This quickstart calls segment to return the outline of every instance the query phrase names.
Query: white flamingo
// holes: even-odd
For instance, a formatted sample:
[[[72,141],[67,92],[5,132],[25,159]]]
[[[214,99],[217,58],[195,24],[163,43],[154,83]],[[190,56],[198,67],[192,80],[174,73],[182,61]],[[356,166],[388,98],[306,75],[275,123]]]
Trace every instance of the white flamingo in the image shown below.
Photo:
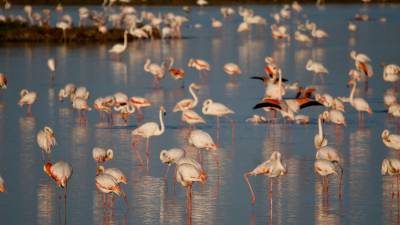
[[[189,86],[189,91],[193,98],[194,99],[184,99],[182,100],[177,103],[176,104],[173,109],[173,112],[181,111],[195,108],[197,106],[198,102],[198,98],[194,90],[199,90],[200,87],[196,84],[195,83],[191,83]]]
[[[262,163],[255,168],[251,171],[244,174],[244,178],[249,187],[251,194],[252,198],[252,204],[255,204],[256,198],[252,187],[248,179],[249,176],[255,176],[264,174],[271,178],[279,177],[284,175],[287,173],[287,169],[286,164],[282,161],[281,157],[281,153],[277,151],[274,151],[268,160]],[[272,202],[272,181],[270,178],[269,182],[270,184],[269,195]]]

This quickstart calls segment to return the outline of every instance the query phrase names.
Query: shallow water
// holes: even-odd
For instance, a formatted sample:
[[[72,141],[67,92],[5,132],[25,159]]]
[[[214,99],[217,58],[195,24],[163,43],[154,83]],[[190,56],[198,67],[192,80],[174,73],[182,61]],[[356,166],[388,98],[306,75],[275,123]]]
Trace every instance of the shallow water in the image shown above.
[[[323,8],[308,5],[303,8],[309,18],[329,33],[330,37],[307,46],[294,41],[290,43],[272,40],[268,27],[253,27],[251,34],[237,34],[236,28],[241,19],[237,16],[228,19],[220,32],[210,28],[210,17],[221,18],[218,7],[194,8],[190,14],[191,24],[202,23],[204,28],[196,30],[187,24],[183,32],[187,39],[166,41],[137,41],[129,44],[127,51],[116,61],[106,52],[113,44],[101,45],[70,46],[47,44],[13,44],[0,46],[0,69],[9,79],[8,89],[0,93],[0,173],[6,181],[8,191],[0,195],[1,224],[64,224],[64,205],[58,198],[62,193],[43,172],[41,154],[36,142],[36,132],[47,124],[54,129],[58,143],[51,156],[53,160],[65,160],[73,166],[74,173],[69,183],[66,224],[188,224],[185,209],[185,190],[178,185],[174,190],[171,173],[167,183],[163,179],[164,166],[159,161],[159,150],[174,147],[184,147],[190,156],[197,157],[196,151],[187,145],[185,138],[187,130],[180,127],[180,114],[170,112],[179,99],[189,97],[188,91],[169,77],[163,80],[160,89],[154,89],[151,76],[143,71],[143,64],[147,57],[159,63],[164,57],[174,56],[177,66],[185,68],[187,74],[185,83],[202,82],[199,96],[201,101],[210,98],[224,103],[236,112],[232,117],[236,122],[236,138],[232,140],[229,121],[222,119],[220,147],[216,155],[220,160],[220,169],[216,165],[213,154],[203,153],[204,166],[210,178],[205,185],[195,184],[193,196],[193,224],[385,224],[400,223],[396,202],[391,209],[390,194],[391,180],[380,176],[380,163],[384,157],[396,154],[384,147],[379,134],[385,127],[396,131],[396,122],[379,111],[367,117],[363,127],[358,124],[356,111],[346,105],[347,126],[338,128],[333,125],[324,126],[330,144],[339,148],[344,158],[344,180],[343,199],[338,201],[336,179],[331,180],[329,196],[322,195],[320,181],[312,172],[315,153],[313,138],[317,131],[316,116],[324,109],[320,107],[306,108],[302,113],[311,115],[312,121],[309,125],[286,124],[280,123],[255,126],[245,122],[246,118],[261,111],[253,111],[252,107],[262,96],[264,91],[261,83],[248,77],[262,74],[265,56],[272,55],[283,68],[284,77],[308,86],[314,76],[303,68],[310,57],[324,63],[330,72],[323,85],[318,79],[314,85],[322,92],[328,92],[335,96],[347,96],[350,90],[346,85],[348,70],[354,66],[349,54],[352,49],[368,54],[372,58],[375,73],[366,92],[361,84],[358,94],[366,98],[375,111],[383,110],[383,91],[391,86],[383,82],[380,63],[398,63],[400,47],[397,43],[400,22],[399,5],[328,5]],[[131,117],[127,128],[120,123],[108,128],[99,123],[98,112],[88,112],[88,123],[82,126],[67,102],[62,103],[57,100],[58,90],[69,82],[88,87],[91,92],[90,104],[98,96],[110,95],[118,91],[149,98],[154,106],[145,110],[145,121],[158,121],[158,109],[161,104],[167,108],[166,131],[162,136],[151,138],[149,171],[139,165],[130,144],[132,131],[137,125],[135,117]],[[91,153],[93,146],[110,147],[115,150],[115,159],[106,163],[106,167],[119,167],[127,176],[130,182],[122,187],[128,195],[128,209],[118,197],[111,218],[104,217],[102,196],[94,186],[95,166]],[[288,166],[288,175],[274,181],[272,216],[267,191],[268,179],[263,176],[250,178],[257,197],[256,204],[252,207],[248,190],[242,175],[268,158],[273,151],[281,151]],[[33,116],[27,116],[26,111],[16,105],[22,87],[37,91],[39,98],[33,107]],[[387,23],[369,22],[357,22],[359,30],[353,35],[347,31],[347,20],[359,11],[368,13],[371,18],[387,17]],[[190,57],[207,59],[212,68],[206,81],[201,81],[196,71],[185,66]],[[228,62],[236,62],[242,67],[243,75],[231,81],[223,72],[223,65]],[[279,5],[251,6],[259,15],[266,16],[281,9]],[[50,56],[58,60],[55,84],[50,83],[47,60]],[[199,126],[216,138],[215,118],[206,117],[207,125]],[[173,11],[183,13],[179,7],[142,7],[149,11],[159,12]],[[144,142],[137,148],[144,157]],[[293,33],[296,23],[294,19],[289,22]],[[75,7],[66,7],[67,11],[76,13]]]

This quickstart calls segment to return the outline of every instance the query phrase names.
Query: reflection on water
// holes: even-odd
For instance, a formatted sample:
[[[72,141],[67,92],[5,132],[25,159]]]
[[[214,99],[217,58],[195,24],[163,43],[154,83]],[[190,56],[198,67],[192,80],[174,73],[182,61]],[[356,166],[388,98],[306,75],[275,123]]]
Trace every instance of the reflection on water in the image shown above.
[[[188,128],[179,124],[181,113],[169,113],[178,100],[190,97],[187,87],[191,82],[202,83],[199,92],[200,103],[194,110],[200,114],[203,99],[211,98],[232,108],[236,113],[230,117],[236,121],[236,140],[232,141],[229,123],[223,119],[220,134],[220,148],[215,152],[201,151],[204,167],[209,176],[206,184],[194,184],[192,224],[319,224],[377,224],[398,223],[397,205],[391,206],[390,198],[391,178],[381,178],[379,168],[382,158],[388,156],[398,157],[397,152],[385,149],[379,136],[384,128],[395,129],[395,120],[387,120],[385,112],[367,116],[364,128],[358,128],[356,111],[351,107],[346,107],[347,127],[325,126],[329,143],[340,150],[344,159],[344,193],[342,201],[337,198],[337,180],[332,178],[328,197],[322,195],[320,182],[313,172],[315,153],[313,138],[316,132],[316,116],[323,108],[308,108],[303,111],[311,116],[311,124],[307,126],[280,123],[255,126],[243,122],[249,115],[264,113],[250,109],[264,92],[260,83],[247,77],[263,74],[264,58],[271,55],[282,68],[285,77],[307,87],[314,76],[304,68],[307,60],[312,58],[325,64],[332,73],[325,77],[325,83],[317,83],[316,87],[319,91],[347,97],[350,90],[346,86],[348,69],[355,67],[348,54],[352,49],[369,54],[376,73],[366,92],[362,83],[356,95],[366,98],[375,111],[383,108],[382,95],[387,85],[381,79],[381,62],[396,62],[400,50],[395,35],[381,35],[399,28],[398,6],[382,7],[375,5],[368,6],[368,14],[373,18],[388,17],[388,23],[357,22],[359,30],[351,36],[347,29],[347,18],[352,18],[361,5],[327,5],[321,12],[312,5],[303,6],[310,19],[332,35],[327,39],[313,42],[310,46],[279,40],[272,40],[269,27],[253,26],[251,32],[238,34],[236,28],[241,19],[237,15],[224,21],[224,28],[218,32],[209,26],[211,17],[220,18],[219,7],[192,8],[192,13],[186,15],[193,21],[183,28],[187,38],[180,40],[142,40],[129,43],[126,51],[115,59],[107,52],[113,43],[78,45],[29,44],[3,45],[0,49],[0,68],[10,79],[10,87],[0,92],[0,172],[6,179],[11,191],[1,195],[0,207],[3,224],[58,224],[57,188],[42,171],[43,162],[36,141],[36,131],[47,124],[55,130],[57,144],[51,156],[54,161],[65,160],[73,166],[74,174],[70,181],[68,223],[73,224],[187,224],[185,189],[172,181],[172,169],[167,183],[162,178],[164,166],[159,160],[159,151],[164,148],[183,147],[188,156],[198,160],[199,152],[187,143]],[[91,91],[90,105],[96,97],[122,91],[131,96],[143,96],[150,99],[152,106],[144,110],[144,121],[158,121],[158,108],[162,103],[167,109],[165,134],[151,140],[150,171],[139,165],[131,146],[131,132],[138,124],[132,116],[127,126],[98,124],[99,116],[95,110],[88,112],[88,121],[84,124],[77,124],[77,113],[72,110],[70,101],[58,102],[57,95],[59,89],[67,83],[87,86]],[[114,159],[105,163],[105,167],[117,167],[128,175],[129,183],[122,186],[128,197],[129,209],[124,208],[121,198],[117,198],[110,218],[104,219],[102,195],[94,188],[95,164],[90,153],[94,146],[114,148]],[[243,180],[243,173],[269,158],[273,151],[280,151],[288,167],[288,174],[273,182],[273,205],[269,204],[267,185],[269,179],[264,176],[251,178],[257,197],[256,205],[250,206],[248,189]],[[182,67],[186,73],[184,89],[166,73],[160,88],[153,88],[151,75],[142,70],[147,57],[159,64],[168,56],[174,57],[176,67]],[[33,116],[23,116],[27,113],[16,105],[22,86],[37,91],[40,98],[33,107]],[[201,80],[196,70],[186,66],[190,57],[201,58],[212,64],[207,79]],[[238,63],[244,74],[231,79],[224,74],[223,65],[228,62]],[[247,6],[255,10],[255,14],[270,18],[270,13],[279,12],[281,5],[266,6]],[[215,117],[205,117],[207,124],[198,125],[216,140]],[[57,62],[55,82],[50,81],[46,60],[53,56]],[[145,7],[155,13],[171,11],[182,15],[180,7]],[[65,6],[65,12],[77,17],[77,6]],[[203,23],[203,30],[191,29],[193,23]],[[293,34],[295,21],[284,21]],[[138,152],[143,155],[144,146],[140,145]],[[298,15],[297,20],[304,24],[302,17]],[[17,10],[23,11],[22,6],[15,6]]]
[[[46,178],[47,179],[42,179],[42,182],[39,186],[37,192],[37,210],[38,224],[41,225],[49,225],[53,224],[53,220],[55,215],[55,209],[54,204],[56,201],[57,197],[55,197],[56,195],[55,191],[48,179]]]

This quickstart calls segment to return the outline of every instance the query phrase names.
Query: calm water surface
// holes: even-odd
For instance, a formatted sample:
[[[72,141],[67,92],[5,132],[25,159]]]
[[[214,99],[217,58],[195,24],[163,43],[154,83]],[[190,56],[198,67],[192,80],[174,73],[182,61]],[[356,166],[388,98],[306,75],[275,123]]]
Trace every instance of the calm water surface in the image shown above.
[[[251,108],[262,96],[264,91],[261,83],[247,77],[262,74],[265,56],[272,55],[282,67],[284,76],[303,85],[309,84],[314,76],[305,70],[307,59],[312,58],[325,64],[330,72],[323,85],[317,81],[316,86],[321,92],[328,92],[335,96],[347,96],[350,90],[346,86],[348,70],[355,66],[348,53],[354,49],[368,54],[372,59],[376,74],[371,81],[368,91],[364,91],[362,84],[358,93],[367,99],[375,111],[384,109],[382,97],[384,90],[390,86],[382,81],[381,63],[399,63],[400,47],[397,43],[400,25],[399,5],[374,5],[367,8],[361,5],[330,5],[319,9],[312,5],[303,7],[309,18],[330,34],[329,39],[316,41],[310,47],[296,42],[287,43],[272,40],[269,27],[253,27],[251,34],[237,34],[236,28],[241,19],[237,15],[224,21],[224,26],[219,32],[210,28],[210,17],[221,18],[218,7],[194,8],[189,16],[191,21],[184,29],[186,39],[167,41],[139,41],[129,44],[127,51],[115,62],[107,52],[112,45],[89,44],[85,45],[17,44],[0,46],[0,70],[9,77],[9,88],[1,93],[0,110],[0,172],[6,181],[8,192],[0,195],[1,224],[30,224],[35,225],[64,224],[63,204],[57,197],[62,193],[43,172],[41,154],[36,142],[36,132],[47,124],[54,129],[58,143],[52,154],[52,160],[65,160],[73,166],[74,172],[69,184],[68,197],[67,224],[104,224],[102,196],[94,186],[95,164],[90,153],[95,146],[115,148],[115,158],[105,166],[119,168],[128,175],[129,183],[122,186],[128,196],[129,208],[124,207],[121,199],[117,198],[110,224],[186,224],[185,201],[185,190],[178,185],[174,190],[171,174],[168,183],[162,179],[164,167],[159,160],[160,149],[179,147],[186,149],[189,155],[196,157],[196,151],[187,145],[184,137],[187,131],[179,125],[180,114],[171,112],[173,105],[179,100],[189,96],[188,91],[169,77],[162,81],[161,89],[154,90],[151,76],[142,70],[147,57],[158,63],[168,56],[174,56],[177,65],[186,69],[187,76],[186,83],[201,82],[196,71],[186,67],[189,57],[205,58],[211,65],[212,69],[200,91],[200,100],[210,98],[224,103],[235,111],[236,139],[231,139],[230,124],[223,119],[220,141],[221,148],[216,155],[221,160],[220,170],[216,167],[213,154],[204,154],[204,166],[210,177],[205,185],[195,184],[193,202],[193,224],[285,224],[386,224],[399,223],[397,207],[390,208],[390,180],[380,176],[380,163],[385,156],[396,155],[385,148],[380,138],[381,131],[385,128],[396,130],[396,123],[384,114],[377,112],[367,118],[363,128],[358,125],[356,112],[346,105],[347,128],[325,125],[329,142],[340,150],[344,158],[344,196],[338,201],[336,185],[331,185],[328,199],[321,195],[319,179],[312,173],[315,154],[313,139],[317,131],[316,117],[323,109],[318,107],[305,109],[303,113],[311,115],[312,123],[308,125],[284,124],[280,123],[256,126],[246,123],[245,119],[255,113]],[[88,87],[91,92],[90,104],[98,96],[110,95],[118,91],[150,98],[154,106],[145,110],[145,121],[158,121],[158,108],[162,103],[167,108],[166,131],[163,135],[151,139],[150,171],[139,165],[130,146],[130,132],[138,125],[134,117],[130,118],[128,128],[119,123],[108,129],[100,124],[98,113],[93,111],[88,114],[88,124],[81,127],[77,122],[77,115],[66,102],[60,103],[57,99],[58,90],[69,82]],[[258,199],[253,207],[250,202],[250,196],[242,174],[268,158],[273,151],[281,151],[288,166],[288,174],[274,182],[273,213],[271,218],[267,190],[268,179],[263,176],[251,178]],[[16,106],[21,88],[38,91],[39,98],[33,107],[33,116],[26,116],[26,111]],[[372,18],[387,17],[387,23],[369,22],[357,23],[359,30],[351,35],[347,30],[347,20],[358,12],[366,12]],[[228,62],[236,62],[242,67],[243,75],[232,81],[223,73],[223,65]],[[52,56],[58,61],[55,84],[50,83],[46,60]],[[267,16],[278,11],[282,6],[250,6],[258,15]],[[215,118],[206,117],[208,124],[200,127],[216,137]],[[183,13],[179,7],[144,8],[156,12],[172,11]],[[190,26],[200,22],[205,26],[197,31]],[[293,33],[298,17],[289,22]],[[65,10],[76,14],[77,8],[67,6]],[[143,154],[143,143],[138,148]]]

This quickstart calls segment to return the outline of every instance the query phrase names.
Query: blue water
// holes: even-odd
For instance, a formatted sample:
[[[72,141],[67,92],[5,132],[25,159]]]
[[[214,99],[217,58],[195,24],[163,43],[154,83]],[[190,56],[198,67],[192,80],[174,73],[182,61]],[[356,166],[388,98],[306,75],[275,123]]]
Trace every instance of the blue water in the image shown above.
[[[66,224],[187,224],[185,190],[178,184],[174,190],[171,173],[167,183],[162,179],[164,168],[158,157],[160,150],[175,147],[184,148],[190,156],[197,157],[196,149],[188,146],[185,137],[187,130],[180,127],[180,113],[172,113],[172,108],[177,101],[191,95],[169,76],[161,82],[161,89],[153,89],[152,76],[142,70],[147,57],[158,63],[168,56],[174,56],[177,66],[186,68],[186,88],[190,82],[202,82],[196,71],[185,66],[190,57],[203,58],[211,64],[211,69],[199,92],[200,101],[211,98],[232,108],[236,112],[232,117],[236,122],[236,138],[232,140],[229,121],[223,119],[220,137],[220,148],[216,154],[221,162],[219,170],[211,153],[204,153],[204,166],[209,176],[205,185],[194,185],[192,224],[276,224],[386,224],[399,223],[398,203],[390,203],[391,180],[380,176],[380,163],[384,157],[398,155],[384,147],[380,135],[384,127],[396,132],[396,121],[379,112],[367,117],[363,127],[359,125],[356,111],[346,104],[347,126],[338,128],[329,124],[324,126],[329,143],[341,150],[344,160],[344,194],[340,201],[337,196],[336,179],[331,180],[329,196],[322,196],[320,181],[313,172],[315,153],[313,139],[317,131],[316,116],[325,109],[321,107],[308,108],[301,112],[310,115],[312,122],[308,125],[286,124],[280,123],[255,126],[244,121],[254,113],[264,112],[251,110],[264,93],[262,83],[247,77],[263,74],[264,56],[273,56],[281,66],[285,78],[308,86],[314,76],[304,68],[307,60],[313,58],[323,63],[330,71],[322,85],[318,80],[315,86],[322,92],[328,92],[335,96],[348,96],[350,89],[346,87],[347,71],[355,66],[349,55],[353,49],[370,55],[375,72],[366,92],[361,84],[357,95],[365,97],[375,111],[383,110],[383,91],[391,86],[383,81],[381,63],[398,63],[400,47],[397,43],[400,24],[399,5],[353,5],[327,5],[321,8],[311,5],[303,6],[308,18],[329,33],[330,37],[307,46],[293,40],[289,43],[271,39],[269,26],[273,20],[268,15],[281,9],[281,5],[249,6],[258,14],[266,17],[269,25],[265,27],[252,27],[251,34],[237,34],[236,28],[241,19],[238,15],[224,21],[224,27],[218,31],[211,28],[211,17],[222,18],[217,7],[193,8],[189,15],[190,21],[182,30],[187,39],[166,41],[137,41],[130,44],[117,62],[107,52],[113,43],[77,45],[47,44],[2,44],[0,48],[0,69],[9,79],[9,87],[0,93],[0,174],[5,179],[8,191],[0,195],[1,224],[65,224],[63,202],[57,198],[62,193],[43,171],[41,154],[36,142],[36,133],[45,125],[52,126],[58,143],[51,156],[53,160],[64,160],[72,165],[74,172],[69,183]],[[131,137],[130,133],[138,124],[132,116],[127,127],[120,122],[108,129],[99,123],[98,112],[89,111],[87,124],[82,126],[77,121],[77,115],[67,102],[61,103],[57,100],[58,89],[70,82],[87,87],[91,91],[90,104],[98,96],[110,95],[118,91],[149,98],[153,103],[152,108],[144,109],[145,121],[158,121],[158,107],[163,104],[167,109],[166,132],[161,136],[150,139],[150,171],[138,164],[130,145]],[[115,159],[106,163],[106,167],[119,167],[127,176],[130,182],[122,187],[127,194],[129,206],[125,207],[121,199],[117,197],[111,218],[105,221],[102,196],[94,186],[95,166],[91,153],[93,146],[108,147],[115,149]],[[257,197],[256,204],[252,207],[248,190],[242,175],[268,158],[273,151],[280,151],[288,166],[288,174],[274,181],[272,217],[268,197],[268,179],[263,176],[250,178]],[[18,106],[19,92],[23,88],[36,91],[39,97],[33,108],[33,116],[27,116],[26,111]],[[351,35],[347,29],[347,20],[358,12],[364,12],[374,19],[386,16],[387,22],[357,22],[358,31]],[[231,81],[223,72],[223,64],[233,61],[241,66],[243,75]],[[56,82],[51,83],[47,63],[49,56],[57,60]],[[215,118],[205,117],[207,124],[199,127],[216,137]],[[184,15],[180,7],[137,7],[156,12],[172,11]],[[296,20],[304,21],[301,17],[295,17],[289,22],[291,34],[295,29]],[[76,16],[77,7],[64,7],[66,11]],[[204,28],[196,30],[191,26],[195,23],[202,23]],[[144,142],[137,148],[144,157]],[[12,12],[21,12],[21,7]]]

